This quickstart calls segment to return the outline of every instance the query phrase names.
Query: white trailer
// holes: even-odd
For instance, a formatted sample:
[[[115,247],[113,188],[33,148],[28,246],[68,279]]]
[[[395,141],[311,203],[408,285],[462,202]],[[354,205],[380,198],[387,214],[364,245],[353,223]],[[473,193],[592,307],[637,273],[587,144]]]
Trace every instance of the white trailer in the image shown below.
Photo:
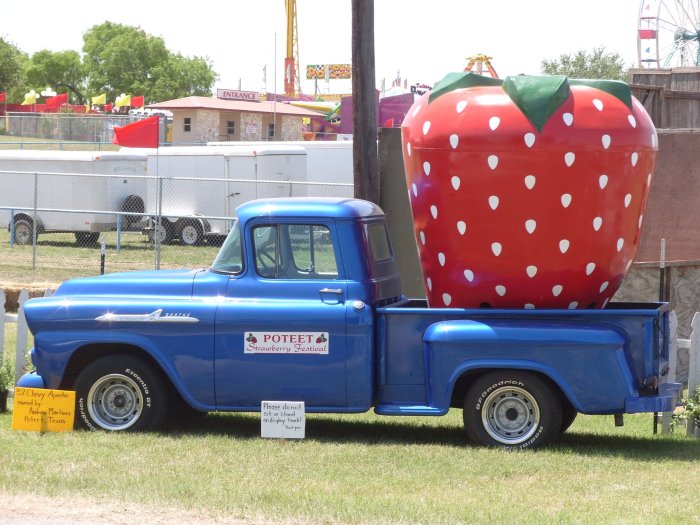
[[[270,147],[286,147],[293,146],[305,148],[307,155],[307,180],[310,190],[316,185],[320,185],[317,191],[324,196],[333,197],[354,197],[353,144],[352,140],[345,141],[278,141],[262,142]],[[208,142],[207,146],[226,147],[237,145],[251,147],[261,142]]]
[[[118,212],[144,213],[146,157],[143,153],[105,152],[81,152],[22,150],[0,150],[0,227],[11,229],[14,243],[31,245],[34,233],[34,217],[36,217],[36,234],[73,232],[78,243],[96,243],[100,232],[117,230]],[[121,227],[125,230],[142,227],[139,223],[142,217],[135,215],[122,215]]]
[[[182,244],[192,245],[199,244],[206,238],[223,237],[229,232],[232,219],[239,204],[256,198],[309,195],[306,186],[306,151],[303,147],[286,145],[272,146],[262,142],[243,145],[230,145],[218,148],[201,146],[166,147],[147,153],[147,170],[150,177],[146,200],[146,209],[155,216],[161,215],[161,224],[157,225],[157,221],[143,231],[154,241],[158,231],[158,241],[165,244],[178,237]]]

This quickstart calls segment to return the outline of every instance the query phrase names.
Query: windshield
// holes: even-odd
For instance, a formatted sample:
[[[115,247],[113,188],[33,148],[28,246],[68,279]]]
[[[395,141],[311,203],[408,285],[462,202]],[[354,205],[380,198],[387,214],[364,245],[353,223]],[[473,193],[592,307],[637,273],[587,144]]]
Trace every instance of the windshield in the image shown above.
[[[220,249],[218,254],[213,263],[211,269],[218,272],[233,273],[240,273],[243,267],[242,256],[241,236],[240,233],[239,222],[235,221],[234,225]]]

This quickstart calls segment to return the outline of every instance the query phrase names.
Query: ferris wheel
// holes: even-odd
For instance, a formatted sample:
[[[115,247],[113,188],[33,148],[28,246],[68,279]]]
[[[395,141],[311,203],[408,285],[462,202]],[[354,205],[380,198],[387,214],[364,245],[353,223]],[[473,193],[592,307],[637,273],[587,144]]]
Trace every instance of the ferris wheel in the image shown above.
[[[649,68],[700,67],[700,0],[641,0],[639,12],[638,39],[638,58],[640,67]]]

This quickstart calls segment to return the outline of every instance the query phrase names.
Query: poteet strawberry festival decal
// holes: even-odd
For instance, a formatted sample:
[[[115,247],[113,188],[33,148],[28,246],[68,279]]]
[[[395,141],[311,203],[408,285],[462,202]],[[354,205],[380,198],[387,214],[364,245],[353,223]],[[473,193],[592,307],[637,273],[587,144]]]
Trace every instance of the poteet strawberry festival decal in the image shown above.
[[[656,159],[657,135],[651,119],[624,82],[597,80],[573,80],[563,76],[541,77],[522,76],[494,79],[471,73],[451,73],[413,105],[402,125],[403,156],[416,236],[429,305],[440,307],[559,308],[602,308],[611,299],[634,260]]]
[[[329,354],[329,332],[245,332],[244,337],[244,354]]]

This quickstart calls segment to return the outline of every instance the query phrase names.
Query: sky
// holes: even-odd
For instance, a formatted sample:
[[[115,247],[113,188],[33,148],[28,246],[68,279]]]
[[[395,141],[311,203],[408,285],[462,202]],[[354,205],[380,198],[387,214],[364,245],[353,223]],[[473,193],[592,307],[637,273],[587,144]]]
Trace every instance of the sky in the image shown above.
[[[419,83],[433,85],[449,72],[463,71],[469,56],[486,53],[499,75],[539,74],[542,60],[556,60],[562,55],[604,47],[607,52],[618,52],[627,67],[636,67],[639,0],[588,0],[576,2],[560,0],[374,0],[375,36],[375,70],[378,89],[384,79],[387,89],[398,75],[410,85]],[[162,37],[167,48],[184,56],[206,58],[220,77],[213,88],[253,91],[284,91],[283,65],[286,52],[286,18],[284,0],[234,0],[214,2],[188,3],[157,0],[121,0],[112,4],[78,3],[72,0],[62,2],[35,0],[29,4],[3,0],[0,6],[0,36],[30,55],[42,49],[82,51],[83,35],[93,26],[107,21],[139,27],[150,35]],[[297,0],[298,41],[302,92],[307,93],[350,93],[351,80],[314,81],[304,78],[307,64],[349,64],[351,60],[351,0]]]

